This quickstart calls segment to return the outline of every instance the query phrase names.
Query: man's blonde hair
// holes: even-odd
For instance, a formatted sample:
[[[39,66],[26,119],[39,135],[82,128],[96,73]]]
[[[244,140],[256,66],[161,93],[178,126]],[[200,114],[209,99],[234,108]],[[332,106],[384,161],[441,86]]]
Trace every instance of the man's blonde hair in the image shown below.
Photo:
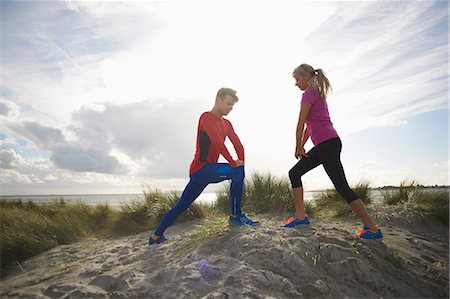
[[[225,97],[229,95],[230,96],[234,99],[235,102],[238,102],[239,99],[236,94],[236,91],[230,88],[222,88],[218,90],[217,95],[216,97],[221,99],[225,99]]]

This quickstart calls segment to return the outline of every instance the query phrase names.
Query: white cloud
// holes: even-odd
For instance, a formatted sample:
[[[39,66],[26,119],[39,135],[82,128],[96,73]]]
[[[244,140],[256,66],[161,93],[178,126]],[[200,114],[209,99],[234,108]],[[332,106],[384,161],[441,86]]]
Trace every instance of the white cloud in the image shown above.
[[[229,116],[246,147],[247,170],[270,171],[276,175],[285,175],[295,161],[293,157],[295,125],[298,114],[300,94],[294,86],[291,74],[293,68],[303,62],[325,69],[335,90],[329,102],[332,119],[340,135],[344,136],[376,127],[407,125],[411,116],[447,108],[448,52],[447,4],[438,2],[283,2],[212,3],[146,2],[88,2],[68,1],[39,3],[12,3],[2,6],[2,65],[5,93],[0,100],[0,118],[5,139],[1,143],[5,150],[5,165],[11,165],[26,152],[50,156],[38,162],[49,167],[36,172],[20,167],[8,173],[12,181],[42,182],[45,188],[62,190],[58,182],[92,185],[110,182],[129,187],[148,180],[166,186],[174,184],[181,188],[194,152],[196,125],[200,113],[211,108],[217,88],[224,86],[235,88],[241,100]],[[374,170],[383,161],[377,160],[374,165],[348,170],[351,178],[373,174],[375,182],[394,181],[403,175],[419,175],[421,170],[390,170],[386,173]],[[314,188],[331,184],[322,170],[315,170],[305,178],[305,183]],[[130,182],[123,178],[122,173],[134,177]],[[29,140],[27,145],[17,143],[22,138]],[[27,159],[20,165],[33,162]]]
[[[104,110],[100,112],[85,108],[81,109],[73,114],[74,125],[73,129],[82,143],[96,141],[91,145],[95,148],[101,148],[106,144],[110,144],[116,154],[123,162],[129,161],[131,167],[141,175],[150,175],[156,178],[184,177],[186,173],[195,148],[195,141],[198,118],[205,109],[211,107],[202,101],[187,101],[179,102],[160,99],[161,100],[147,100],[134,103],[118,104],[104,103]]]
[[[1,184],[8,185],[13,184],[17,186],[13,190],[14,193],[19,191],[19,189],[15,189],[21,185],[18,184],[31,184],[34,182],[27,175],[20,173],[17,171],[13,169],[3,169],[3,167],[0,171],[1,174],[0,179]],[[2,190],[3,192],[5,187],[4,188],[3,186]]]
[[[36,122],[23,122],[10,125],[10,129],[37,145],[42,150],[51,153],[50,161],[54,162],[59,168],[77,171],[91,171],[109,173],[120,173],[126,170],[118,163],[117,159],[109,155],[111,148],[107,143],[98,143],[96,138],[92,141],[88,140],[84,140],[75,142],[67,141],[61,130],[44,126]]]
[[[0,97],[0,118],[2,117],[15,118],[18,116],[20,108],[14,102],[7,100],[2,97]]]
[[[3,168],[8,169],[12,169],[17,167],[22,164],[23,164],[23,160],[21,158],[16,152],[15,150],[11,149],[0,149],[0,167]]]

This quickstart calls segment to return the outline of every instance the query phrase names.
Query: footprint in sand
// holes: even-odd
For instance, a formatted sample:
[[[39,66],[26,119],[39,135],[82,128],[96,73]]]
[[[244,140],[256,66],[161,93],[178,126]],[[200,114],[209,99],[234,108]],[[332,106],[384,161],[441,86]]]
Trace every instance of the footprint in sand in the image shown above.
[[[432,263],[436,262],[436,259],[428,255],[424,255],[426,254],[422,255],[421,254],[421,258],[422,258],[427,261],[427,262]]]
[[[123,279],[110,276],[106,275],[100,275],[102,276],[98,276],[91,281],[90,280],[89,285],[95,285],[108,292],[119,291],[123,291],[128,290],[129,286],[128,282]]]
[[[51,285],[42,293],[45,295],[51,298],[59,298],[73,290],[77,288],[77,286],[69,285]]]

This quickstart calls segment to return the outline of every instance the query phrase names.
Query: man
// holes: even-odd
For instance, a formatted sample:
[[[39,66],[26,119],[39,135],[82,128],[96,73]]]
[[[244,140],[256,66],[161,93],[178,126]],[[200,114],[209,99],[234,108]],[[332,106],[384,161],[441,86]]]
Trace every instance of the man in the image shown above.
[[[229,223],[240,226],[254,226],[259,223],[251,219],[244,214],[241,209],[241,204],[244,180],[244,149],[229,120],[224,118],[233,108],[238,99],[234,90],[229,88],[221,88],[218,92],[216,97],[215,104],[211,111],[203,113],[199,120],[197,135],[196,152],[193,160],[190,166],[190,180],[175,206],[165,214],[154,233],[149,239],[149,245],[158,244],[170,239],[162,233],[189,207],[205,188],[209,184],[231,179],[230,193],[231,209],[231,214],[229,218]],[[237,160],[234,161],[224,143],[227,136],[232,143],[238,156]],[[227,163],[217,163],[220,154],[229,162]]]

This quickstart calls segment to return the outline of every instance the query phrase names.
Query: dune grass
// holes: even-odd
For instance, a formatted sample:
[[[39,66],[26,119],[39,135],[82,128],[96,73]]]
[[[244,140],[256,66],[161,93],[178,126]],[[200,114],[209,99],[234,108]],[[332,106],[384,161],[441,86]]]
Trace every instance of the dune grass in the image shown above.
[[[419,187],[417,182],[413,180],[414,181],[402,181],[399,186],[392,189],[381,190],[383,198],[383,203],[387,205],[396,205],[405,203],[414,198],[418,196],[422,188]]]
[[[122,205],[119,211],[113,209],[106,203],[94,206],[81,202],[67,202],[62,198],[45,203],[37,204],[32,202],[12,201],[0,201],[0,257],[1,275],[13,264],[19,264],[26,259],[62,244],[69,244],[90,237],[111,237],[132,234],[152,229],[156,226],[163,216],[178,200],[178,193],[165,193],[158,190],[144,191],[143,199],[138,198]],[[201,204],[193,204],[176,222],[180,222],[196,218],[204,218],[217,213],[211,205]]]
[[[270,173],[262,174],[255,171],[250,177],[245,179],[243,196],[242,199],[242,208],[244,212],[249,212],[258,214],[265,213],[270,213],[278,215],[282,214],[293,213],[295,210],[292,191],[289,179],[284,177],[280,178],[272,175]],[[217,194],[216,208],[226,214],[230,214],[230,184],[226,184],[222,191]],[[305,202],[305,209],[307,213],[312,213],[312,206],[307,202]]]
[[[252,212],[257,214],[264,213],[269,213],[277,215],[290,214],[295,211],[295,207],[291,185],[289,179],[285,177],[279,178],[269,174],[262,174],[255,172],[245,181],[242,202],[243,210]],[[346,202],[335,189],[328,189],[315,196],[313,201],[305,201],[305,212],[312,217],[316,216],[323,217],[341,217],[351,215],[351,210]],[[230,207],[230,197],[229,184],[227,184],[223,190],[218,193],[217,202],[217,208],[224,213],[229,213]],[[371,185],[368,181],[360,181],[353,189],[363,201],[366,204],[371,204],[371,199],[369,194]]]
[[[148,230],[153,230],[167,211],[178,201],[179,193],[168,193],[150,189],[143,191],[143,197],[122,204],[121,210],[115,210],[105,203],[94,206],[79,202],[65,202],[62,198],[48,203],[40,204],[18,201],[0,201],[0,265],[3,273],[10,266],[61,244],[68,244],[86,238],[103,236],[110,237],[133,234]],[[243,211],[250,215],[267,214],[281,215],[294,213],[294,202],[289,180],[268,174],[253,173],[245,182],[242,203]],[[449,221],[449,190],[426,190],[419,188],[416,182],[402,182],[399,187],[383,193],[385,205],[406,205],[425,212],[430,217],[448,225]],[[194,230],[190,238],[185,245],[179,247],[188,250],[216,235],[226,231],[226,216],[230,213],[229,184],[226,184],[223,190],[218,193],[217,200],[214,204],[194,204],[176,220],[180,222],[197,218],[213,218]],[[353,213],[346,202],[334,189],[326,190],[315,196],[313,200],[305,202],[305,211],[312,217],[348,217]],[[367,205],[371,204],[369,181],[362,181],[352,188]]]
[[[183,239],[175,251],[171,253],[171,258],[178,258],[184,256],[189,253],[193,251],[201,245],[222,235],[230,230],[227,219],[224,215],[215,218],[197,225],[190,234],[188,238]]]
[[[338,217],[348,217],[353,213],[347,202],[345,200],[335,189],[328,189],[314,196],[313,215],[317,217],[331,218]],[[372,203],[372,199],[370,197],[370,182],[366,180],[362,180],[354,186],[352,189],[364,203],[365,205],[369,205]]]
[[[427,215],[427,219],[423,220],[436,220],[446,225],[449,225],[449,198],[450,192],[448,188],[435,190],[433,189],[426,189],[420,186],[417,181],[402,181],[398,187],[386,190],[382,190],[383,202],[386,205],[403,205],[409,207],[413,207],[423,212],[423,215]]]
[[[411,205],[413,205],[430,213],[431,217],[436,219],[444,224],[449,225],[449,189],[444,190],[433,190],[427,192],[423,191],[415,197],[411,198],[409,201]]]
[[[161,220],[165,213],[175,205],[180,196],[180,192],[172,192],[168,193],[157,190],[143,190],[143,199],[139,198],[123,204],[122,203],[121,210],[118,214],[118,218],[114,224],[114,232],[121,234],[127,234],[139,232],[154,228]],[[195,202],[177,219],[176,223],[190,220],[198,218],[207,218],[217,213],[211,205]]]
[[[30,202],[7,202],[3,201],[1,205],[0,216],[1,231],[0,232],[0,263],[2,270],[14,263],[19,263],[25,259],[40,253],[61,244],[68,244],[78,240],[92,236],[96,233],[101,234],[105,232],[112,220],[113,211],[108,205],[104,204],[96,206],[90,206],[81,202],[67,203],[62,200],[55,200],[55,201],[43,204],[38,204]]]

